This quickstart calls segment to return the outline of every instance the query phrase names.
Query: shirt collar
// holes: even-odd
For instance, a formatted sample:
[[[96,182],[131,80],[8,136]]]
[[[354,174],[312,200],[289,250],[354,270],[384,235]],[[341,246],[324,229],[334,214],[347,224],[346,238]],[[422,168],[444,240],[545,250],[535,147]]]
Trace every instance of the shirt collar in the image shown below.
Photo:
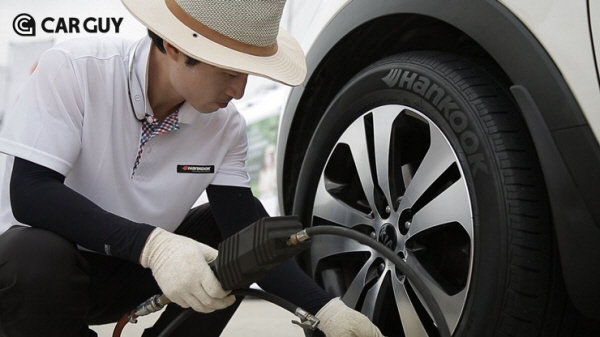
[[[150,50],[152,45],[152,41],[149,36],[146,36],[134,44],[134,49],[137,44],[133,60],[133,70],[141,83],[143,83],[142,89],[145,100],[146,108],[146,112],[153,115],[153,113],[149,103],[147,94],[148,82],[148,69]],[[200,113],[191,106],[188,102],[185,102],[179,109],[179,123],[184,124],[190,124],[194,122]]]

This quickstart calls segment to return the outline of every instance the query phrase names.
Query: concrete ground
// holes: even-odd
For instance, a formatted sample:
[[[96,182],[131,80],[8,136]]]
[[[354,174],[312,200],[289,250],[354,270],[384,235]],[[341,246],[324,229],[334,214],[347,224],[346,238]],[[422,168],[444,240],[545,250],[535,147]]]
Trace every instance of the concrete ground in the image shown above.
[[[246,298],[242,303],[221,335],[223,337],[305,337],[303,330],[298,326],[290,322],[296,320],[296,316],[281,308],[269,302],[263,300],[252,298]],[[122,332],[121,337],[140,337],[144,329],[152,325],[159,315],[159,312],[140,318],[138,324],[127,324]],[[114,324],[109,324],[105,325],[90,327],[98,333],[99,337],[111,337],[114,328]]]

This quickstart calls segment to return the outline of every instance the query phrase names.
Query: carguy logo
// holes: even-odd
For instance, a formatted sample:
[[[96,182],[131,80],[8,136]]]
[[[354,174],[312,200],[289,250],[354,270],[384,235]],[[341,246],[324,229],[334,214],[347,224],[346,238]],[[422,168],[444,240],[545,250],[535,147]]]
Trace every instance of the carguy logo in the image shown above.
[[[36,34],[35,20],[31,15],[24,13],[17,15],[13,21],[13,28],[15,32],[19,35],[24,36],[35,36]]]
[[[115,33],[119,33],[120,27],[124,19],[112,17],[102,18],[89,17],[82,20],[72,17],[67,18],[61,17],[57,18],[49,17],[45,17],[41,22],[40,26],[43,31],[47,33],[78,33],[82,32],[93,33],[107,33],[114,30]],[[26,13],[23,13],[16,16],[13,22],[13,28],[16,33],[21,36],[36,36],[36,21],[32,16]]]

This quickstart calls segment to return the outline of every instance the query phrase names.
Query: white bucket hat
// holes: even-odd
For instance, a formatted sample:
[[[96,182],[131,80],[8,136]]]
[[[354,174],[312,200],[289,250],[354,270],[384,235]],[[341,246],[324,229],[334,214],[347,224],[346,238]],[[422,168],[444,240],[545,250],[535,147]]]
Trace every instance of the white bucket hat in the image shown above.
[[[306,76],[306,66],[304,54],[299,44],[291,34],[279,27],[285,0],[121,0],[127,9],[150,30],[179,49],[184,53],[193,58],[221,68],[262,76],[290,85],[300,85]]]

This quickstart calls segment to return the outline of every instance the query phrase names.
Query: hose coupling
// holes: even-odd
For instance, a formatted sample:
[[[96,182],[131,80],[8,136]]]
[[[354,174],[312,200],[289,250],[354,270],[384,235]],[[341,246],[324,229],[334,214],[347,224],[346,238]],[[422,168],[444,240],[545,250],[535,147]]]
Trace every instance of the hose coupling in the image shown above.
[[[321,321],[313,315],[303,309],[299,307],[295,310],[295,315],[300,318],[300,321],[292,321],[293,324],[297,324],[298,325],[304,329],[311,330],[316,330],[318,325]]]
[[[310,237],[307,233],[306,230],[303,230],[299,232],[291,235],[287,242],[288,247],[289,246],[295,246],[310,239]]]
[[[150,298],[138,306],[130,317],[130,323],[137,323],[137,317],[141,317],[161,310],[165,306],[170,303],[169,299],[163,295],[155,295]]]

